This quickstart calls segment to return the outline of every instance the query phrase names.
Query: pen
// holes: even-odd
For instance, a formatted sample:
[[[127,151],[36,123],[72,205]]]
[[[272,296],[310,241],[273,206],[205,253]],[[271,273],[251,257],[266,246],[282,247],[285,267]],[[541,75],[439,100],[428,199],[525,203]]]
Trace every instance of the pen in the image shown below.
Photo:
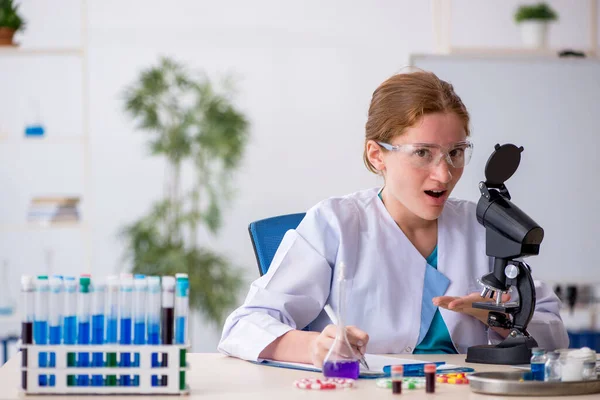
[[[326,304],[324,308],[325,311],[332,322],[332,323],[337,325],[337,319],[335,315],[335,313],[329,304]],[[362,355],[360,359],[360,362],[367,370],[371,370],[370,369],[365,359],[364,355]]]

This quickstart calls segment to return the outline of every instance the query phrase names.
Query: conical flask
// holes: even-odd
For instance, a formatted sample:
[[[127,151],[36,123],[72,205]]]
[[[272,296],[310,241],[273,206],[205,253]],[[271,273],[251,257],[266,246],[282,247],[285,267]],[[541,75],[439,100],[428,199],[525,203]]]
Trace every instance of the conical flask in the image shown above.
[[[345,265],[340,262],[339,269],[339,291],[337,317],[337,331],[335,339],[324,361],[323,368],[323,373],[326,378],[344,378],[357,379],[359,375],[360,365],[360,355],[352,348],[347,337],[344,319],[346,282],[345,275]]]

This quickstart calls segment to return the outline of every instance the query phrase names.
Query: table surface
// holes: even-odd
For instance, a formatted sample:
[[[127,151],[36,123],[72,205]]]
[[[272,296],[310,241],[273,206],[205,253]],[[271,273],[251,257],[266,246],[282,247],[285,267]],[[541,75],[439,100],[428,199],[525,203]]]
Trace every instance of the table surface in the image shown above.
[[[399,398],[389,389],[377,388],[375,380],[358,380],[353,389],[320,391],[296,389],[293,385],[294,380],[309,377],[322,377],[321,373],[316,373],[275,367],[263,366],[213,353],[190,353],[187,358],[191,369],[188,373],[188,383],[190,387],[190,397],[194,399],[255,399],[282,398],[286,400],[327,398],[328,399],[365,399],[372,395],[378,398]],[[403,390],[402,398],[421,399],[500,399],[514,400],[527,397],[482,395],[471,392],[469,385],[454,385],[437,383],[435,394],[426,394],[424,390]],[[0,398],[5,399],[34,398],[53,399],[57,398],[73,400],[74,396],[37,396],[31,395],[23,396],[18,389],[20,382],[19,368],[20,362],[20,353],[10,359],[0,370]],[[472,367],[478,372],[515,370],[511,366],[476,364],[465,363],[465,355],[403,355],[402,358],[413,358],[429,361],[446,361],[447,363]],[[112,400],[131,400],[133,396],[111,396],[92,396],[89,398],[108,397]],[[600,399],[600,394],[577,396],[577,399]],[[151,396],[152,400],[177,398],[177,396]],[[544,397],[544,399],[556,399],[560,397]]]

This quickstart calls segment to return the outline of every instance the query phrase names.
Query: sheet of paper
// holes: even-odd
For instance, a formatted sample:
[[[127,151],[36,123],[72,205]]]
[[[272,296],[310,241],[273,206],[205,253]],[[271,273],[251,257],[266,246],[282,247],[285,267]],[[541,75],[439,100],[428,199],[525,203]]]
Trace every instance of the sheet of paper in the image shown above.
[[[370,354],[366,354],[365,358],[370,368],[369,370],[365,369],[361,364],[360,376],[378,376],[384,374],[384,367],[393,365],[422,364],[432,362],[418,359],[409,359],[386,356]],[[312,371],[320,371],[322,370],[311,364],[265,360],[265,363],[276,366],[294,368]],[[445,364],[437,367],[439,371],[446,369],[458,368],[457,365]]]

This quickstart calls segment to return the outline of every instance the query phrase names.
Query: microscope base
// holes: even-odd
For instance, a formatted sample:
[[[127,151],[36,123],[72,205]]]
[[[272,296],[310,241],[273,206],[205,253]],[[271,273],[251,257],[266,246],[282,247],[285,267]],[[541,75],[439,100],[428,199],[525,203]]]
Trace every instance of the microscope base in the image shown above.
[[[534,345],[531,346],[527,343],[523,343],[508,347],[500,347],[497,345],[481,345],[469,347],[467,353],[466,362],[471,363],[494,364],[504,364],[508,365],[529,364],[532,355],[531,348],[538,346],[532,338]]]

